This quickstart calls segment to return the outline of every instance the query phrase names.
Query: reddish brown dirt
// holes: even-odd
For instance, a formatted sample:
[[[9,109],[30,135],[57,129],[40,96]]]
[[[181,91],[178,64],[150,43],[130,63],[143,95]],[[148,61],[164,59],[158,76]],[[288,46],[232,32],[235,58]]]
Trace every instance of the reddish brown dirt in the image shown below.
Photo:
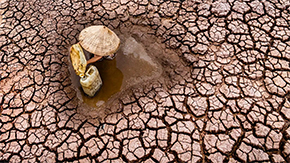
[[[0,161],[15,162],[158,162],[290,162],[290,26],[290,2],[286,0],[237,1],[233,0],[187,0],[183,1],[143,0],[104,0],[100,1],[58,0],[51,1],[41,0],[18,1],[14,0],[0,0],[0,17],[0,36]],[[136,40],[141,42],[154,40],[160,46],[152,56],[162,67],[162,77],[158,78],[124,89],[121,95],[113,99],[107,107],[99,112],[88,110],[80,103],[69,76],[68,48],[77,41],[78,33],[87,26],[103,24],[115,31],[134,36]]]

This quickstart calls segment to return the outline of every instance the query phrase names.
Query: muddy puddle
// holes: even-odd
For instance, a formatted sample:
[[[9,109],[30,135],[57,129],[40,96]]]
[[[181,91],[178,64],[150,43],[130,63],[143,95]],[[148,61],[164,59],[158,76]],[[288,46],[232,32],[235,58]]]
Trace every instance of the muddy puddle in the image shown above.
[[[151,57],[155,54],[149,54],[153,52],[145,48],[141,42],[139,42],[134,38],[132,36],[118,35],[121,40],[121,44],[116,56],[113,60],[104,59],[101,61],[94,63],[94,64],[98,69],[103,82],[102,88],[98,91],[94,97],[90,97],[84,94],[81,87],[79,80],[80,79],[74,72],[72,66],[70,66],[70,72],[73,85],[77,93],[77,95],[80,101],[92,108],[98,108],[106,105],[106,104],[110,99],[114,99],[121,91],[133,86],[157,77],[161,75],[161,66]]]

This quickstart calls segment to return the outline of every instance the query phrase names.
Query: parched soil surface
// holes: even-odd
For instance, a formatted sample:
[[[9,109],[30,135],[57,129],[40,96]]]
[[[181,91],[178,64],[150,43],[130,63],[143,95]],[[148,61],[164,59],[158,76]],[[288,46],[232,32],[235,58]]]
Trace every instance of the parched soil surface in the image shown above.
[[[0,161],[17,162],[129,162],[290,162],[290,15],[290,0],[243,0],[184,0],[180,1],[154,0],[53,0],[29,0],[25,1],[15,0],[0,0],[0,119]],[[117,97],[100,110],[90,110],[82,105],[72,84],[69,71],[68,50],[71,45],[77,42],[78,35],[86,26],[103,24],[120,34],[134,37],[138,42],[150,42],[146,46],[154,52],[148,54],[161,65],[162,72],[160,76],[122,90]],[[159,44],[153,47],[149,44]]]

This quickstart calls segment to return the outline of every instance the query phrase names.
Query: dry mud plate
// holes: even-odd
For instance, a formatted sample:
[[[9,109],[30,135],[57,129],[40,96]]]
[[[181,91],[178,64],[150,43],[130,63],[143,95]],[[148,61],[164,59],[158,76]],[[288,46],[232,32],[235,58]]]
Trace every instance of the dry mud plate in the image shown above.
[[[193,0],[174,1],[160,0],[98,0],[94,1],[84,0],[29,0],[25,1],[7,0],[0,0],[0,141],[0,162],[136,162],[290,162],[290,5],[289,0],[209,0],[205,1]],[[76,43],[80,31],[87,26],[104,24],[121,36],[124,45],[128,37],[142,46],[144,51],[160,71],[146,78],[139,78],[135,84],[124,86],[99,108],[91,108],[83,101],[74,87],[69,69],[68,50],[70,46]]]

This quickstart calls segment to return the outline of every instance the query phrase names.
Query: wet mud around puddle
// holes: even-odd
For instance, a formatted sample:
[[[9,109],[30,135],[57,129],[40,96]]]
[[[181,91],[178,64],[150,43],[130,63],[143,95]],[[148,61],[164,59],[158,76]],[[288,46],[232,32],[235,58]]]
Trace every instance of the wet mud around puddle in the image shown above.
[[[152,57],[156,54],[153,54],[156,49],[150,49],[146,48],[143,44],[136,39],[130,35],[126,35],[118,34],[121,40],[121,44],[116,56],[113,60],[104,59],[93,64],[98,68],[103,84],[101,88],[94,97],[90,97],[84,94],[81,87],[79,80],[80,79],[74,72],[72,66],[70,66],[70,70],[71,78],[72,82],[77,94],[77,96],[82,104],[84,104],[91,108],[95,109],[103,107],[109,102],[107,101],[112,101],[118,97],[122,91],[142,83],[151,79],[156,78],[161,75],[162,71],[161,65]]]

